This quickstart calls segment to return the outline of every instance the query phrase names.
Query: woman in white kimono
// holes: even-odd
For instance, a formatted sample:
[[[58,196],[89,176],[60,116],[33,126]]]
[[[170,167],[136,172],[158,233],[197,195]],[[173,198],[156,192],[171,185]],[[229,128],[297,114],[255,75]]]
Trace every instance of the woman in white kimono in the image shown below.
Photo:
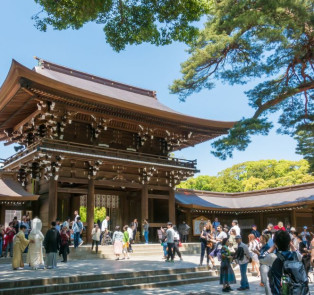
[[[41,231],[42,227],[42,223],[40,219],[36,218],[33,220],[33,224],[32,229],[28,237],[29,240],[34,242],[29,244],[29,248],[27,258],[27,262],[32,268],[33,269],[37,269],[41,266],[42,267],[44,267],[43,255],[42,246],[44,238],[44,237]]]

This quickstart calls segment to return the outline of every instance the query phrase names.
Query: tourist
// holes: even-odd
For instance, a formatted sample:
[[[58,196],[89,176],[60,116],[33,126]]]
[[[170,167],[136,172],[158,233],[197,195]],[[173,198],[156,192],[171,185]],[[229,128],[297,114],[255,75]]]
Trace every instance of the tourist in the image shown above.
[[[235,259],[239,265],[240,267],[241,278],[240,287],[236,290],[241,291],[249,290],[249,284],[247,276],[247,268],[250,258],[250,254],[247,245],[246,245],[242,242],[242,238],[240,235],[236,235],[236,240],[238,244],[238,248],[236,253],[235,254]]]
[[[174,247],[173,249],[174,253],[174,257],[175,259],[175,255],[176,253],[179,257],[181,262],[182,261],[183,261],[182,255],[179,249],[180,240],[180,236],[176,226],[174,224],[173,228],[174,232]]]
[[[209,257],[214,268],[215,264],[214,257],[218,257],[219,260],[222,246],[221,241],[222,243],[222,240],[228,237],[226,232],[224,231],[223,230],[221,225],[220,224],[217,228],[217,232],[215,238],[212,238],[211,241],[214,244],[211,252],[210,253]]]
[[[67,263],[67,257],[69,253],[70,252],[69,247],[71,236],[70,230],[66,227],[68,226],[62,226],[62,228],[60,234],[60,250],[59,255],[61,254],[63,258],[64,259],[60,262]]]
[[[226,234],[228,237],[230,229],[228,226],[227,227],[226,225],[223,229],[223,230]]]
[[[77,222],[77,219],[80,217],[77,210],[75,210],[74,213],[74,222]]]
[[[174,262],[174,237],[175,231],[174,233],[173,227],[171,222],[168,222],[167,224],[166,239],[168,251],[168,253],[167,257],[166,262],[170,262]],[[171,260],[169,261],[169,257]]]
[[[209,264],[209,256],[211,249],[212,251],[213,243],[210,241],[212,237],[211,235],[212,233],[212,226],[210,222],[209,221],[201,232],[200,236],[201,246],[200,267],[201,266],[203,265],[203,260],[206,252],[207,263],[207,267]]]
[[[284,270],[284,262],[291,261],[296,265],[298,261],[301,262],[302,258],[301,254],[293,249],[295,251],[289,251],[289,247],[291,241],[290,236],[286,231],[280,230],[275,233],[274,238],[274,243],[277,249],[277,254],[278,256],[273,263],[268,274],[270,286],[272,294],[276,295],[280,295],[282,290],[282,278]],[[296,282],[300,288],[299,292],[294,288],[294,292],[295,291],[299,293],[293,293],[296,294],[308,294],[308,281],[303,264],[298,264],[299,268],[298,274],[299,273],[298,277],[303,280]]]
[[[232,226],[229,232],[229,236],[232,228],[233,229],[236,231],[236,235],[240,235],[241,233],[240,227],[238,226],[238,222],[237,220],[233,220],[232,222]]]
[[[305,226],[304,225],[303,230],[300,235],[301,235],[302,239],[303,242],[308,246],[309,246],[307,237],[311,235],[310,234],[307,230],[307,226]]]
[[[3,256],[2,251],[3,248],[4,234],[5,231],[4,226],[3,227],[0,223],[0,258]]]
[[[215,217],[213,224],[212,222],[213,229],[214,227],[216,231],[217,229],[217,228],[220,224],[220,222],[219,222],[217,217]]]
[[[275,226],[274,227],[274,228],[277,232],[279,230],[286,231],[285,227],[284,226],[283,222],[279,221],[277,225]]]
[[[148,244],[149,230],[149,224],[147,219],[144,219],[143,224],[143,230],[145,242],[146,246]]]
[[[277,257],[276,255],[272,253],[267,253],[270,249],[269,244],[268,246],[268,241],[270,237],[268,234],[262,234],[260,238],[261,247],[260,250],[255,250],[258,255],[260,266],[261,281],[260,286],[265,288],[265,294],[267,295],[271,295],[271,291],[268,278],[268,273],[272,264]]]
[[[54,221],[52,222],[51,223],[51,227],[47,232],[43,243],[46,251],[46,268],[49,269],[53,269],[57,267],[57,253],[60,248],[60,233],[56,230],[55,225],[56,227],[56,222]],[[79,221],[79,216],[78,219]]]
[[[22,225],[26,226],[26,229],[24,233],[25,234],[25,238],[28,239],[28,235],[29,235],[31,229],[30,226],[29,221],[27,221],[27,217],[25,215],[22,217],[22,221],[20,222],[20,226]]]
[[[18,233],[20,226],[20,224],[17,218],[17,216],[14,217],[12,223],[13,221],[13,228],[14,228],[16,233]]]
[[[168,253],[167,249],[166,234],[167,228],[163,228],[161,227],[160,229],[162,234],[161,239],[161,244],[163,248],[163,251],[164,255],[163,259],[167,259]]]
[[[312,235],[312,239],[310,248],[311,252],[311,264],[314,269],[314,235]]]
[[[96,223],[93,228],[91,233],[92,239],[92,246],[91,250],[93,251],[94,246],[95,244],[96,253],[97,255],[98,251],[98,246],[100,242],[100,239],[101,231],[98,224]]]
[[[291,231],[291,226],[288,222],[286,225],[286,230],[290,235]]]
[[[129,238],[129,245],[128,252],[132,253],[133,252],[132,245],[133,241],[133,237],[134,229],[132,225],[130,225],[127,230],[128,230]]]
[[[266,234],[268,234],[270,238],[269,237],[268,243],[269,247],[272,247],[274,245],[273,240],[273,236],[274,232],[277,232],[274,229],[274,227],[272,223],[270,223],[266,226],[268,227],[261,233]]]
[[[68,228],[66,229],[70,229],[71,223],[71,218],[69,217],[68,216],[67,220],[64,221],[62,225],[62,227],[65,226]]]
[[[106,217],[103,221],[101,226],[101,230],[103,234],[104,233],[109,229],[109,222],[110,218],[111,217],[107,216]]]
[[[136,236],[138,228],[138,221],[137,219],[133,219],[135,220],[131,223],[133,230],[133,242],[134,244],[136,240]]]
[[[181,242],[184,243],[186,243],[188,241],[188,237],[190,228],[189,224],[188,226],[184,220],[179,226],[179,233],[181,238]]]
[[[259,238],[261,234],[260,233],[257,229],[257,226],[256,225],[252,225],[252,228],[251,235],[252,233],[255,237],[256,238],[258,239]]]
[[[59,219],[56,219],[56,227],[55,227],[58,232],[60,232],[61,228],[60,221]]]
[[[123,247],[123,234],[120,229],[120,226],[116,226],[115,228],[115,232],[113,234],[113,239],[112,237],[114,248],[114,253],[116,256],[116,260],[119,260],[122,253]]]
[[[252,272],[257,272],[257,275],[259,278],[260,274],[259,265],[259,261],[258,256],[256,252],[259,248],[259,243],[256,238],[254,234],[249,234],[248,236],[249,244],[248,242],[248,247],[251,259],[252,259]]]
[[[123,251],[122,251],[124,255],[125,256],[121,259],[125,259],[125,258],[129,259],[128,248],[129,250],[129,240],[128,225],[125,225],[123,228]]]
[[[290,235],[291,241],[295,249],[299,249],[299,245],[300,241],[298,237],[298,233],[296,231],[292,231],[292,229],[293,229],[295,228],[291,228],[291,231]]]
[[[299,243],[299,248],[297,248],[302,256],[302,261],[304,265],[306,271],[307,277],[311,266],[311,252],[309,249],[308,244],[310,244],[311,240],[310,235],[306,236],[308,240],[305,242],[303,241],[303,237],[301,236],[298,237]]]
[[[4,245],[5,251],[4,257],[7,258],[8,251],[10,250],[10,256],[12,259],[13,255],[13,239],[16,233],[16,231],[14,227],[13,226],[13,222],[10,222],[9,225],[5,231]]]
[[[16,235],[13,242],[13,253],[12,266],[13,270],[22,269],[24,268],[24,264],[22,254],[30,242],[30,241],[25,238],[25,234],[24,233],[27,229],[25,225],[21,225],[20,228],[20,230]]]
[[[233,255],[236,252],[238,245],[236,241],[236,233],[234,229],[232,229],[230,233],[228,243],[229,250]]]
[[[41,231],[42,227],[42,223],[40,219],[36,218],[33,221],[32,229],[29,235],[29,239],[31,243],[29,245],[29,249],[27,257],[27,261],[32,269],[37,269],[44,266],[43,253],[42,248],[44,237]]]
[[[232,291],[230,284],[236,284],[236,280],[234,272],[231,266],[231,262],[233,257],[230,252],[228,238],[224,238],[221,243],[222,244],[221,253],[220,277],[220,282],[223,286],[222,292],[228,292]]]
[[[74,248],[76,248],[80,245],[82,244],[82,242],[80,243],[80,235],[82,234],[83,230],[83,222],[82,224],[80,216],[78,216],[73,224],[74,240]]]

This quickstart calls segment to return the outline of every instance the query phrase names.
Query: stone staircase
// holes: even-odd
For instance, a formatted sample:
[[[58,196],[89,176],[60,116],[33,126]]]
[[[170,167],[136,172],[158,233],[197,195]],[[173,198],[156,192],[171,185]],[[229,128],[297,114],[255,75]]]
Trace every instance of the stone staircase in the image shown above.
[[[0,295],[8,295],[17,294],[21,295],[40,294],[84,294],[98,292],[112,292],[116,291],[165,287],[178,285],[198,283],[219,280],[214,271],[208,271],[207,267],[193,267],[191,268],[178,268],[157,270],[133,272],[121,272],[106,274],[80,275],[78,276],[64,276],[49,278],[12,281],[0,282]]]
[[[87,245],[75,249],[71,247],[70,252],[69,259],[73,260],[76,259],[92,259],[96,258],[111,259],[115,258],[113,253],[113,246],[99,246],[98,250],[98,254],[95,253],[95,248],[92,252],[91,246]],[[132,244],[133,252],[129,254],[133,257],[158,256],[163,257],[163,247],[159,244],[147,244],[149,245],[141,244]],[[187,254],[200,254],[200,243],[186,243],[179,248],[182,255]]]

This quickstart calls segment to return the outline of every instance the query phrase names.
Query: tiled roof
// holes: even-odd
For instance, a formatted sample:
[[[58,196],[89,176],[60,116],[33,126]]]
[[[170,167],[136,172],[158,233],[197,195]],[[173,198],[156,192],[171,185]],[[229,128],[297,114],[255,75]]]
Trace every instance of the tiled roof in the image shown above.
[[[3,201],[27,201],[36,200],[40,197],[37,195],[35,195],[24,190],[20,183],[19,183],[12,178],[8,177],[4,178],[0,178],[0,200]]]
[[[298,205],[310,202],[314,202],[314,183],[310,183],[310,184],[294,186],[268,190],[234,194],[230,193],[219,193],[204,191],[198,191],[179,189],[175,194],[176,201],[183,206],[208,209],[246,209],[261,208],[278,207]]]

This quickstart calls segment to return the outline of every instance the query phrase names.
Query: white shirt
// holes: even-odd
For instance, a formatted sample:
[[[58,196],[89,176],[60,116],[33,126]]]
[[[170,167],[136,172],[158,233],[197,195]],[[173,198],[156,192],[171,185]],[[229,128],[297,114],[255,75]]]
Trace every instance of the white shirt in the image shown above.
[[[102,223],[101,230],[101,231],[105,231],[108,227],[108,223],[107,219],[104,219]]]
[[[75,217],[75,222],[77,222],[77,218],[81,216],[77,215]]]
[[[232,227],[231,228],[229,231],[229,236],[231,234],[231,230],[233,230],[234,229],[236,233],[236,235],[241,235],[241,231],[238,225],[236,225]]]
[[[227,238],[227,234],[223,231],[219,232],[216,236],[216,239],[223,240],[225,238]]]
[[[127,232],[128,230],[129,235],[129,239],[133,239],[133,232],[132,228],[128,227]]]

